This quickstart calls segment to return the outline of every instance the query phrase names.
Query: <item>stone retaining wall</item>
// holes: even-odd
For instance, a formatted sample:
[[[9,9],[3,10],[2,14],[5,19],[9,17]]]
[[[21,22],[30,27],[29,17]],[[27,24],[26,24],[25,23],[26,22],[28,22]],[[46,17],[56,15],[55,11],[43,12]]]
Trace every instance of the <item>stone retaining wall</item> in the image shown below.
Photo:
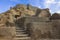
[[[0,27],[0,40],[13,40],[15,36],[15,27]]]

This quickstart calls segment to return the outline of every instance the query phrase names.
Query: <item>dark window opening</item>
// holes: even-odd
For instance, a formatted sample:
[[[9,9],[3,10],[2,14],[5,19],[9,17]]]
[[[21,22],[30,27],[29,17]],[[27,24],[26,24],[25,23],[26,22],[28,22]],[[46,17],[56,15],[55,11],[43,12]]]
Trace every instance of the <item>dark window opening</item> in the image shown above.
[[[15,18],[19,17],[21,15],[15,15]]]

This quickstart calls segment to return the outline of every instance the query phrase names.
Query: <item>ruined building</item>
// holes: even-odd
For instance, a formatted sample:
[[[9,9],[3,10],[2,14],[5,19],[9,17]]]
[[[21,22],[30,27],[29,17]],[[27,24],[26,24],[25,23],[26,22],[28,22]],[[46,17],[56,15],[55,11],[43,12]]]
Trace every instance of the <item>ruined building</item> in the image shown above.
[[[47,40],[52,40],[50,39],[56,40],[54,39],[58,40],[59,39],[60,40],[60,14],[56,13],[55,12],[52,16],[48,8],[44,9],[42,9],[29,5],[31,4],[26,5],[22,4],[19,4],[14,7],[12,7],[7,11],[5,12],[0,14],[0,40],[6,40],[4,39],[9,40],[41,40],[39,39],[44,40],[44,39]]]

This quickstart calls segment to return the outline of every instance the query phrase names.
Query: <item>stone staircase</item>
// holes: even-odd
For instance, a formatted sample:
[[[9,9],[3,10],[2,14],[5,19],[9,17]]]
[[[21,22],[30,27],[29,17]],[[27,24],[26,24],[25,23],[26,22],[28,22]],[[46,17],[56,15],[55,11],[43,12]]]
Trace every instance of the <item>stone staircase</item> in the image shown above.
[[[17,27],[16,28],[16,36],[15,40],[30,40],[31,39],[28,35],[24,29]]]

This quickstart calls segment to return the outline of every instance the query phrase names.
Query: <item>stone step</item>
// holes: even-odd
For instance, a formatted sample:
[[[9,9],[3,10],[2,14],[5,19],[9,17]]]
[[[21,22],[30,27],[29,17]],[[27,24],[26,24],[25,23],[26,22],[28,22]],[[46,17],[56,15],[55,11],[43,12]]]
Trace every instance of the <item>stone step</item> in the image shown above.
[[[29,40],[31,38],[29,37],[24,37],[20,38],[14,38],[17,40]]]
[[[21,27],[15,27],[18,28],[23,28]]]
[[[28,33],[22,32],[17,32],[16,35],[26,34]]]
[[[26,32],[22,32],[19,31],[15,33],[18,34],[16,33],[26,34]]]
[[[25,34],[25,32],[16,32],[16,34]]]
[[[18,35],[18,34],[15,36],[28,36],[28,34],[24,34]]]
[[[16,30],[25,30],[22,28],[16,28]]]
[[[15,28],[18,29],[24,29],[22,28]]]
[[[16,30],[16,32],[26,32],[23,30]]]
[[[29,39],[13,39],[16,40],[31,40]]]
[[[30,38],[24,29],[22,28],[17,27],[16,30],[16,35],[15,40],[29,40]]]

